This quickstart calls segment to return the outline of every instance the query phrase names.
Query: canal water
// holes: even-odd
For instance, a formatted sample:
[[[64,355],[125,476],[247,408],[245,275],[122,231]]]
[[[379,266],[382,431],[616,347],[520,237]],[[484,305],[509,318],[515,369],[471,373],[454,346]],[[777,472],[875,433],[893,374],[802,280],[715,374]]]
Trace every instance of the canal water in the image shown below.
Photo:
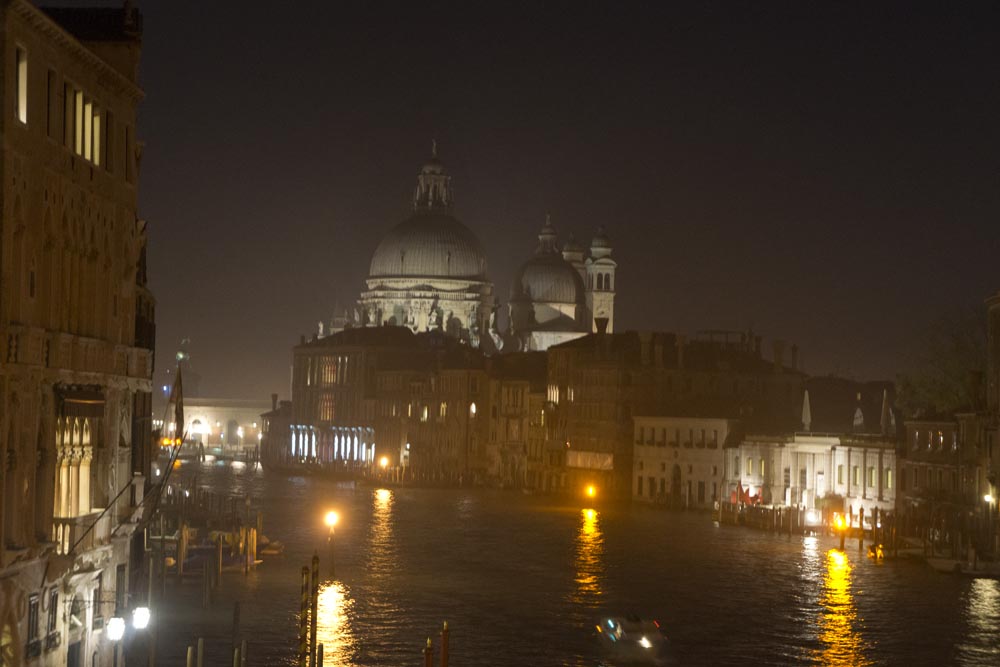
[[[192,586],[167,592],[175,601],[161,618],[158,665],[183,665],[184,647],[200,635],[207,639],[208,664],[224,664],[230,646],[232,602],[242,600],[241,629],[249,641],[250,665],[293,665],[295,660],[301,566],[319,551],[322,577],[318,634],[329,665],[420,665],[420,650],[446,619],[451,629],[451,664],[464,667],[602,665],[590,631],[602,617],[632,613],[661,620],[682,665],[827,665],[1000,665],[1000,585],[997,581],[940,574],[912,561],[873,563],[852,546],[842,554],[833,538],[789,537],[740,528],[715,526],[708,516],[482,490],[382,489],[224,466],[186,463],[179,474],[219,493],[250,494],[264,511],[264,534],[287,545],[283,556],[269,558],[251,575],[229,574],[212,613],[179,610],[185,598],[197,606],[201,594]],[[336,581],[327,581],[326,527],[322,516],[332,508],[341,514],[335,537]]]

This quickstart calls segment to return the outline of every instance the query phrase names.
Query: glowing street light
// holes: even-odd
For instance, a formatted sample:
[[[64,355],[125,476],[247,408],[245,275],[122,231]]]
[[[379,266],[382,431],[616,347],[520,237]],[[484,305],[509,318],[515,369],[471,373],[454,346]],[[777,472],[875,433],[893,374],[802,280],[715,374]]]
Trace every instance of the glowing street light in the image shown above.
[[[106,628],[108,639],[114,642],[118,642],[124,637],[125,629],[125,620],[121,617],[113,617],[108,620]]]
[[[588,485],[585,490],[586,495],[590,498],[596,497],[597,491],[596,487],[593,485]]]
[[[841,514],[835,512],[834,519],[834,526],[840,537],[840,549],[842,552],[845,548],[845,543],[847,528],[844,518]]]
[[[389,463],[389,460],[387,456],[382,456],[379,461],[379,466],[384,470],[386,469]]]
[[[330,511],[326,513],[324,520],[327,526],[332,530],[339,520],[339,514],[335,511]]]
[[[138,607],[133,610],[132,619],[132,623],[133,627],[139,630],[147,629],[150,619],[150,609],[147,607]]]
[[[983,496],[983,500],[987,503],[992,503],[994,499],[992,495],[988,493]]]

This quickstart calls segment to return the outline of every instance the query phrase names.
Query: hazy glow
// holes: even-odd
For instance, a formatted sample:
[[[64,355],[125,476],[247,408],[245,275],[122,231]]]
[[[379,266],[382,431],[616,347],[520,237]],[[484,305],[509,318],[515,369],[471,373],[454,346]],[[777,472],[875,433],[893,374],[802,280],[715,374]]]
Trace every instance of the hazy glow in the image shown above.
[[[140,630],[144,629],[148,626],[150,619],[150,611],[148,607],[138,607],[133,610],[133,627]]]
[[[586,488],[586,495],[591,498],[595,497],[596,495],[596,487],[593,485],[588,485]]]
[[[330,511],[326,513],[324,520],[327,526],[333,527],[338,523],[339,519],[339,514],[335,511]]]
[[[993,501],[993,496],[990,494],[985,494],[984,497],[984,501],[987,503],[992,503]]]
[[[339,666],[352,665],[356,640],[353,634],[349,617],[354,603],[342,582],[327,582],[321,584],[318,596],[317,631],[317,642],[324,646],[324,665]]]
[[[595,606],[599,603],[602,595],[601,582],[603,571],[603,537],[600,527],[600,513],[593,509],[588,508],[581,511],[581,521],[576,541],[575,557],[576,579],[577,587],[572,598],[573,603]]]
[[[389,462],[389,461],[388,457],[384,456],[382,456],[379,461],[379,463],[380,467],[384,469],[388,466]]]
[[[114,617],[107,620],[106,630],[108,639],[115,642],[120,640],[123,638],[125,630],[125,620],[120,617]]]
[[[836,549],[830,549],[826,555],[826,566],[823,583],[823,594],[819,601],[821,607],[819,640],[823,647],[818,651],[817,658],[820,664],[831,666],[860,666],[872,664],[863,654],[864,644],[855,627],[858,620],[851,588],[851,564],[845,553]]]

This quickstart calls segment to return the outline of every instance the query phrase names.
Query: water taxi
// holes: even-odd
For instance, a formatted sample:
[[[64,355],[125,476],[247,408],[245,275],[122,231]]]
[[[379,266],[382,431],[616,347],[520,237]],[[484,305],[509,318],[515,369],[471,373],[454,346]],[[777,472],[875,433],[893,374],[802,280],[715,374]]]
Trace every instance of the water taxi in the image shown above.
[[[609,661],[615,665],[665,665],[674,664],[669,640],[658,620],[645,620],[631,614],[630,616],[605,618],[595,626],[595,635]]]

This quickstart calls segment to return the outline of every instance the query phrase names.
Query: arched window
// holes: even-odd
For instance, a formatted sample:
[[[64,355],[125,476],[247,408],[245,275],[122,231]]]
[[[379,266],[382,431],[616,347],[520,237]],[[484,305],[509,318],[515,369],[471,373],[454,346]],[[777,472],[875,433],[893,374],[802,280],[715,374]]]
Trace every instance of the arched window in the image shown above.
[[[604,287],[603,280],[603,274],[598,274],[597,277],[597,289],[601,291]]]
[[[608,290],[612,290],[612,277],[611,273],[606,275],[605,284],[605,288]]]

